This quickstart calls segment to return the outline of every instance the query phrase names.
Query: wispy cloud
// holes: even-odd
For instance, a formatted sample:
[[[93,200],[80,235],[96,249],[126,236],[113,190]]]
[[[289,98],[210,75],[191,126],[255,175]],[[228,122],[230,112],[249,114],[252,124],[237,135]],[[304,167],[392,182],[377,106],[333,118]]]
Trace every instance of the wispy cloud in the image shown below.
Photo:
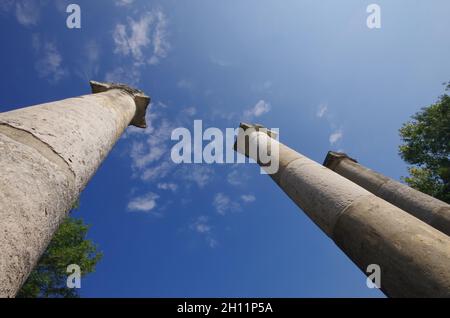
[[[172,130],[177,127],[177,120],[166,118],[164,114],[166,105],[162,103],[152,104],[146,117],[148,125],[148,128],[144,130],[129,130],[126,137],[134,137],[131,143],[130,156],[132,160],[132,166],[135,174],[139,174],[142,180],[156,180],[161,179],[168,175],[175,166],[170,158],[170,138]]]
[[[317,118],[325,120],[328,124],[330,131],[331,129],[331,134],[330,134],[328,139],[330,146],[333,146],[341,142],[344,137],[344,133],[342,127],[338,128],[339,126],[335,118],[331,112],[329,108],[327,103],[322,103],[317,106],[316,115]]]
[[[325,104],[320,104],[318,107],[316,115],[318,118],[322,118],[326,114],[328,110],[328,106]]]
[[[66,14],[65,10],[71,2],[68,0],[51,0],[53,1],[45,0],[0,0],[0,13],[3,12],[9,13],[14,15],[17,21],[22,25],[26,27],[33,27],[38,25],[41,19],[41,13],[46,6],[50,3],[54,5],[59,12]]]
[[[42,40],[39,35],[35,34],[32,39],[33,47],[37,56],[37,60],[35,64],[35,68],[38,73],[39,77],[48,79],[50,82],[55,83],[60,81],[64,77],[68,75],[68,71],[62,66],[63,59],[59,51],[54,43]]]
[[[128,17],[126,23],[119,23],[115,25],[113,32],[113,40],[115,45],[114,52],[119,56],[127,60],[120,62],[121,65],[107,72],[105,78],[107,81],[127,83],[136,87],[140,81],[141,75],[146,65],[155,65],[167,56],[170,46],[168,39],[168,24],[167,19],[164,13],[161,9],[155,9],[150,11],[146,11],[137,18]],[[126,1],[119,1],[115,4],[122,5],[128,5],[132,2]]]
[[[207,221],[206,217],[201,217],[193,224],[193,228],[194,228],[196,232],[201,233],[209,233],[211,230],[211,228],[208,223],[207,225]]]
[[[214,175],[214,171],[211,167],[203,165],[193,164],[188,167],[183,167],[180,171],[181,178],[186,181],[194,182],[198,187],[202,188],[210,182]]]
[[[144,55],[142,51],[150,44],[150,39],[149,34],[150,25],[153,20],[153,16],[149,14],[142,16],[138,21],[136,21],[129,17],[129,29],[131,30],[131,34],[128,35],[127,26],[123,24],[116,25],[113,35],[113,37],[115,44],[115,52],[126,56],[131,54],[134,59],[138,62],[143,62]]]
[[[186,114],[186,115],[191,117],[195,115],[196,115],[197,111],[197,109],[196,108],[191,106],[192,107],[187,107],[182,110],[182,112]]]
[[[236,167],[234,167],[231,172],[227,174],[227,181],[230,185],[237,186],[241,186],[245,184],[250,178],[249,175],[240,169]]]
[[[131,56],[135,64],[141,65],[147,63],[153,65],[157,64],[161,59],[167,56],[170,45],[167,39],[167,20],[165,15],[160,8],[143,13],[140,18],[136,19],[129,17],[126,24],[119,23],[115,27],[113,34],[113,38],[115,45],[115,53],[124,56]]]
[[[241,207],[239,203],[234,201],[227,195],[223,193],[217,193],[214,197],[213,202],[213,206],[218,214],[223,215],[227,214],[229,212],[241,211]]]
[[[166,141],[170,140],[171,132],[175,127],[169,120],[162,118],[159,122],[158,126],[154,127],[151,126],[147,133],[147,137],[145,141],[136,141],[132,142],[131,157],[133,160],[134,165],[139,168],[144,167],[161,159],[163,155],[169,151],[169,146]]]
[[[234,170],[227,175],[227,180],[229,184],[237,186],[242,184],[242,177],[238,170]]]
[[[225,109],[212,109],[211,114],[212,118],[217,118],[223,121],[229,122],[230,125],[236,125],[236,122],[243,121],[247,121],[251,122],[257,118],[262,116],[270,111],[272,107],[270,103],[264,100],[259,100],[254,106],[247,108],[240,112],[231,112]]]
[[[152,165],[148,167],[144,167],[136,172],[135,171],[135,175],[140,175],[140,176],[143,181],[153,181],[165,178],[171,172],[174,167],[174,166],[171,162],[167,161],[163,161],[155,165]]]
[[[342,129],[339,129],[335,131],[329,136],[329,141],[331,145],[333,145],[340,141],[343,137],[344,134],[343,133]]]
[[[25,26],[30,26],[37,25],[40,17],[40,1],[32,0],[22,0],[16,2],[15,9],[15,14],[18,22]]]
[[[130,5],[135,1],[133,0],[115,0],[115,4],[118,6],[126,6]]]
[[[271,105],[265,101],[263,100],[259,100],[253,107],[249,109],[244,112],[244,118],[247,120],[251,120],[269,112],[271,108]]]
[[[190,229],[203,236],[204,236],[205,239],[209,247],[214,248],[218,245],[218,244],[217,240],[213,237],[212,231],[212,227],[209,222],[209,219],[205,216],[200,216],[190,225]]]
[[[140,80],[141,74],[141,73],[138,67],[134,65],[133,65],[129,67],[125,67],[119,66],[112,70],[107,72],[105,76],[105,80],[109,82],[124,83],[125,83],[132,86],[137,86]]]
[[[160,59],[166,57],[169,49],[170,49],[170,44],[167,39],[168,37],[167,25],[168,25],[167,19],[165,15],[160,9],[155,12],[156,20],[156,24],[155,29],[153,35],[153,54],[147,62],[152,65],[158,64]]]
[[[241,195],[241,200],[245,203],[251,203],[255,201],[256,201],[256,197],[254,195],[248,194],[244,194],[246,195]]]
[[[150,192],[142,196],[133,198],[128,204],[128,210],[130,211],[143,212],[148,213],[156,208],[157,204],[156,201],[159,197],[158,195],[152,192]]]
[[[170,183],[165,182],[167,183],[158,183],[157,185],[158,189],[166,190],[170,190],[170,191],[174,192],[178,189],[178,185],[174,183]]]
[[[192,124],[192,118],[196,113],[196,108],[191,106],[180,109],[177,116],[173,117],[167,116],[170,106],[158,102],[152,104],[146,118],[147,118],[148,128],[144,130],[139,129],[129,129],[125,137],[130,139],[131,148],[129,154],[132,160],[133,176],[139,176],[142,180],[163,183],[179,183],[172,179],[182,180],[184,185],[188,186],[191,182],[202,188],[211,181],[214,175],[214,171],[210,166],[190,165],[178,165],[172,162],[170,154],[172,144],[171,137],[172,130],[178,127],[185,127],[189,124]],[[171,177],[171,180],[162,180]]]

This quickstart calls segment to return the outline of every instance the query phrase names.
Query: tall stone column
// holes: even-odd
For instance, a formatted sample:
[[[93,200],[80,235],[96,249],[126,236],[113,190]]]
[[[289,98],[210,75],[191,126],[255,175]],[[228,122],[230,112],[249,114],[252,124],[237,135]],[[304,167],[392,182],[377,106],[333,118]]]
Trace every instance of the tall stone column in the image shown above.
[[[359,185],[377,196],[395,205],[433,227],[450,236],[450,205],[446,203],[414,189],[406,185],[385,176],[359,164],[353,159],[344,154],[330,151],[325,158],[324,165],[344,177]]]
[[[381,266],[381,290],[390,297],[450,297],[450,238],[446,235],[336,173],[273,139],[258,126],[241,124],[241,129],[234,149],[260,163],[258,155],[254,156],[249,149],[259,148],[276,156],[279,161],[279,171],[270,175],[279,186],[336,244],[365,274],[370,264]]]
[[[59,225],[73,205],[81,192],[128,125],[146,128],[145,115],[150,98],[140,91],[121,84],[91,82],[92,94],[0,113],[0,297],[14,297],[41,256]]]

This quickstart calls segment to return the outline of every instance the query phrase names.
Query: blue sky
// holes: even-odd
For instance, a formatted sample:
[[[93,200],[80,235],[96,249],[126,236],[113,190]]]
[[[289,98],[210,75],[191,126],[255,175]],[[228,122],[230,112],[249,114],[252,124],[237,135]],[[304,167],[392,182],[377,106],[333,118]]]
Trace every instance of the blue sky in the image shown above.
[[[128,129],[82,194],[80,210],[74,214],[92,225],[89,236],[105,254],[95,272],[82,281],[81,295],[85,297],[257,297],[383,297],[382,293],[366,287],[365,276],[287,197],[267,176],[260,175],[258,167],[252,164],[230,165],[175,165],[170,161],[171,130],[179,126],[192,129],[194,119],[202,119],[205,127],[232,128],[245,120],[280,129],[280,141],[321,163],[329,149],[345,151],[365,165],[396,179],[406,174],[406,167],[398,155],[398,129],[415,111],[434,102],[443,91],[442,83],[450,79],[449,2],[445,0],[423,1],[299,1],[238,0],[218,1],[152,1],[126,0],[70,1],[81,6],[82,29],[67,29],[65,11],[68,1],[5,0],[0,5],[1,74],[0,112],[25,106],[89,93],[88,79],[120,81],[134,85],[153,97],[146,130]],[[366,7],[373,2],[381,6],[382,29],[368,29]]]

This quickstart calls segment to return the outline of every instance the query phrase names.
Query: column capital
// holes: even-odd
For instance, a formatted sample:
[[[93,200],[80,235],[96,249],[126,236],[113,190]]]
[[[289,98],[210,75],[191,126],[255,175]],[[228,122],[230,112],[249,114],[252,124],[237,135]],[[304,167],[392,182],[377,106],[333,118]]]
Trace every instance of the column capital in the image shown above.
[[[243,129],[244,131],[244,132],[249,129],[253,129],[256,131],[261,131],[268,135],[269,137],[273,138],[277,138],[277,133],[273,131],[272,131],[260,124],[251,124],[243,122],[241,122],[239,128]]]
[[[135,115],[130,124],[131,125],[141,128],[146,128],[147,126],[145,117],[147,108],[151,100],[152,99],[142,91],[134,88],[125,84],[118,83],[104,82],[90,81],[91,90],[93,94],[105,92],[109,90],[115,89],[119,89],[129,94],[134,99],[136,106],[136,111]]]
[[[262,132],[269,136],[270,137],[276,139],[278,135],[276,132],[270,130],[262,125],[258,124],[251,124],[243,122],[241,122],[238,129],[242,129],[239,133],[233,146],[233,150],[240,152],[238,149],[238,140],[243,137],[239,135],[243,132],[244,137],[248,137],[248,135],[253,132],[248,133],[247,130],[251,130],[254,132]],[[244,155],[248,157],[249,156],[248,151],[248,141],[244,139],[244,145],[245,151]]]
[[[345,153],[339,152],[329,151],[324,161],[323,166],[324,166],[332,170],[334,170],[340,162],[340,161],[344,159],[348,159],[356,163],[358,161],[354,159],[349,156]]]

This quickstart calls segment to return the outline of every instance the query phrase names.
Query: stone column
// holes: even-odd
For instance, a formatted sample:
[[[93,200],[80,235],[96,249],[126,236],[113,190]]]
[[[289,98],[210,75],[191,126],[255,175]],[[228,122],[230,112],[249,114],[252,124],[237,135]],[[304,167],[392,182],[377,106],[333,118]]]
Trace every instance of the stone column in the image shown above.
[[[268,148],[279,160],[279,171],[271,174],[272,178],[289,197],[331,238],[344,253],[365,273],[369,265],[375,264],[381,267],[381,290],[390,297],[450,297],[450,238],[446,235],[336,173],[273,139],[258,126],[241,124],[241,129],[234,149],[247,156],[252,147]],[[273,150],[278,148],[278,154]],[[252,157],[258,162],[259,158]],[[242,142],[247,138],[247,143]]]
[[[344,177],[359,185],[377,196],[395,205],[433,227],[450,236],[450,205],[446,203],[414,189],[406,185],[385,176],[359,164],[353,159],[349,157],[344,153],[340,153],[329,151],[325,160],[324,165]]]
[[[150,98],[142,92],[124,85],[107,83],[91,82],[92,94],[0,113],[0,297],[14,297],[44,251],[56,229],[67,214],[83,189],[129,124],[142,128],[146,128],[145,115]]]

